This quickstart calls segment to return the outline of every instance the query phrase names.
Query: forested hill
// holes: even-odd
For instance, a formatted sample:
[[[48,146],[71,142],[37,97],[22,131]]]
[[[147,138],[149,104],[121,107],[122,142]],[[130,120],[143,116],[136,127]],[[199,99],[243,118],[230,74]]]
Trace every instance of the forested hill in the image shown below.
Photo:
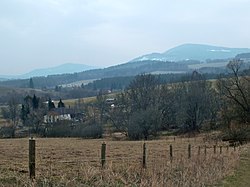
[[[57,66],[44,68],[38,69],[33,70],[27,73],[19,75],[0,75],[0,81],[10,79],[26,79],[32,77],[46,76],[50,75],[67,74],[72,74],[72,73],[85,71],[93,69],[97,69],[97,67],[87,65],[83,64],[70,63],[66,63]]]
[[[194,44],[184,44],[170,49],[163,53],[155,53],[144,55],[133,60],[134,61],[147,60],[151,60],[156,59],[154,60],[171,61],[177,61],[175,62],[186,60],[186,61],[191,60],[195,60],[199,61],[204,62],[208,60],[221,59],[228,59],[233,58],[237,55],[241,53],[250,53],[250,49],[248,48],[234,48],[215,46],[210,45]]]
[[[62,85],[82,81],[88,82],[91,80],[116,77],[133,76],[144,73],[159,74],[165,74],[172,73],[174,74],[191,72],[198,69],[202,73],[223,73],[228,62],[236,57],[245,59],[249,57],[250,49],[246,48],[230,48],[196,44],[184,44],[170,49],[163,53],[155,53],[147,55],[144,55],[129,62],[122,64],[101,69],[84,70],[83,67],[76,69],[82,69],[82,72],[60,74],[54,75],[43,74],[45,76],[35,77],[35,75],[41,75],[41,73],[33,72],[30,76],[33,80],[35,88],[52,88],[58,85]],[[17,80],[0,81],[0,86],[19,87],[29,87],[29,79]],[[50,72],[62,72],[62,68],[58,67],[54,69],[50,69]],[[72,65],[68,64],[68,71]],[[244,67],[248,68],[249,64],[247,60],[248,64]],[[71,72],[76,70],[73,68]],[[49,69],[45,70],[49,72]]]
[[[188,71],[188,67],[186,64],[170,62],[156,61],[149,60],[145,61],[140,61],[131,63],[127,63],[102,69],[90,70],[78,73],[71,74],[53,75],[46,76],[42,77],[33,77],[34,86],[37,88],[45,88],[54,87],[58,85],[66,84],[78,81],[87,80],[106,78],[110,77],[133,76],[143,73],[160,73],[158,72],[167,73],[175,73],[186,72]],[[23,87],[29,87],[29,79],[22,79],[24,80],[18,79],[20,80],[12,80],[4,81],[0,82],[0,86]]]
[[[250,61],[250,53],[242,53],[240,54],[239,54],[235,57],[238,59],[249,59]]]

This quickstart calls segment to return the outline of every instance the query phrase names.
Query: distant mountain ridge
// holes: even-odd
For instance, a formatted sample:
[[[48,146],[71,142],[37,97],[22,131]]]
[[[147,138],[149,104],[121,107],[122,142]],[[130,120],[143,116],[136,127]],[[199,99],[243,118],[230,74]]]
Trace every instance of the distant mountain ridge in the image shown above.
[[[161,53],[157,53],[147,54],[137,58],[133,59],[132,62],[138,61],[151,60],[168,61],[172,61],[176,62],[181,61],[196,60],[204,62],[207,60],[222,59],[228,59],[233,58],[237,55],[241,53],[249,53],[250,49],[248,48],[236,48],[222,47],[209,45],[195,44],[184,44],[170,49],[165,52]]]
[[[242,54],[238,54],[236,57],[236,59],[249,59],[250,61],[250,53],[240,53]]]
[[[28,73],[23,75],[24,76],[28,77],[43,76],[53,75],[60,74],[75,73],[89,70],[94,69],[97,67],[90,66],[83,64],[66,63],[55,67],[49,68],[40,69],[34,70]]]
[[[28,78],[32,77],[37,87],[52,87],[59,85],[70,84],[74,82],[106,78],[126,76],[134,76],[142,73],[163,74],[168,74],[189,73],[195,70],[197,70],[203,73],[222,73],[226,71],[226,66],[230,60],[234,59],[239,54],[249,55],[250,49],[246,48],[230,48],[196,44],[184,44],[168,50],[164,53],[155,53],[144,55],[126,63],[98,69],[94,68],[88,70],[89,66],[84,65],[66,64],[53,68],[48,68],[39,70],[35,70],[27,74],[23,75],[22,79],[26,78],[26,80],[17,80],[1,81],[0,85],[4,86],[21,87],[27,86],[29,82]],[[250,65],[250,61],[245,64],[245,68]],[[68,71],[62,71],[65,67]],[[21,79],[20,77],[15,79]]]
[[[48,68],[36,69],[32,71],[21,75],[11,76],[6,75],[0,76],[3,79],[1,80],[10,79],[23,79],[33,77],[38,77],[52,75],[65,74],[76,73],[85,71],[93,69],[96,69],[97,67],[87,65],[83,64],[67,63],[57,66]]]

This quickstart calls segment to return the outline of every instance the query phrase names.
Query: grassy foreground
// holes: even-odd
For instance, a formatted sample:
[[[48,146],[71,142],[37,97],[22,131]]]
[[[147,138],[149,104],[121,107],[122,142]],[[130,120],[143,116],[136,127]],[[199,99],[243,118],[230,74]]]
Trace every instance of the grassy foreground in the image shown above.
[[[219,186],[228,187],[232,187],[236,186],[239,187],[243,187],[250,186],[250,145],[247,145],[245,148],[244,152],[241,157],[240,159],[240,163],[238,168],[237,169],[234,173],[234,174],[227,177],[219,184]]]
[[[106,139],[98,140],[86,140],[78,138],[36,138],[36,180],[30,181],[28,174],[28,139],[0,139],[0,186],[26,186],[61,187],[82,186],[111,187],[115,186],[126,187],[141,187],[190,186],[194,187],[207,186],[213,186],[227,176],[231,174],[239,164],[239,156],[241,152],[238,148],[234,150],[231,146],[228,150],[222,142],[217,142],[209,141],[203,136],[193,138],[185,138],[180,137],[149,141],[146,142],[147,152],[147,167],[142,169],[142,148],[143,142],[137,141],[114,141]],[[100,161],[100,149],[103,141],[107,143],[106,160],[105,168],[101,168]],[[173,157],[171,160],[169,149],[170,143],[173,147]],[[191,158],[188,157],[188,147],[189,143],[192,147]],[[214,153],[214,145],[218,149]],[[220,146],[224,147],[220,153]],[[246,149],[246,145],[240,149]]]

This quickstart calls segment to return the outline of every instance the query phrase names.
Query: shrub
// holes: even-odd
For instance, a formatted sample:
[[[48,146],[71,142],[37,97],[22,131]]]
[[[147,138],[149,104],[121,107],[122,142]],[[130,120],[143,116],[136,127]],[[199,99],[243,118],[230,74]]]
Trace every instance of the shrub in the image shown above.
[[[46,136],[49,137],[70,137],[71,135],[72,128],[69,123],[65,122],[61,121],[63,122],[59,122],[54,124],[49,128],[47,130]]]
[[[5,138],[13,138],[15,133],[15,129],[12,127],[4,127],[0,128],[0,137]]]
[[[81,137],[86,138],[101,138],[103,133],[103,129],[101,125],[99,124],[92,124],[90,125],[86,125],[77,127],[73,132],[73,136]]]
[[[87,122],[89,123],[78,124],[76,125],[69,122],[63,121],[62,121],[55,124],[47,130],[47,137],[74,137],[93,138],[101,138],[102,136],[103,130],[101,125],[95,123]]]
[[[226,130],[222,138],[223,141],[229,141],[230,143],[230,144],[234,145],[235,143],[244,144],[242,143],[250,141],[250,127],[240,127],[236,128]]]

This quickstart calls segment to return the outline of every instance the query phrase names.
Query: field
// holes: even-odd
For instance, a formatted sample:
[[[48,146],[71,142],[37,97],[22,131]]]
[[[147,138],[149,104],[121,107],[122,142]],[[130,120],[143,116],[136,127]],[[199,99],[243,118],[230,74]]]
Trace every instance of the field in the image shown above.
[[[220,155],[219,150],[214,154],[213,146],[216,142],[204,142],[204,138],[200,137],[198,138],[169,138],[165,140],[146,141],[147,150],[146,169],[142,167],[142,148],[143,142],[123,141],[114,141],[106,140],[107,150],[107,159],[105,168],[101,169],[100,158],[100,151],[101,145],[104,140],[89,140],[64,138],[42,139],[36,139],[36,180],[30,182],[28,174],[28,139],[12,139],[0,140],[0,163],[1,169],[0,184],[3,186],[30,186],[34,185],[41,186],[104,186],[193,186],[212,185],[225,176],[231,173],[237,164],[239,157],[239,150],[230,148],[227,150],[226,145],[218,143],[217,149],[221,144],[225,148]],[[171,143],[173,147],[173,158],[171,162],[169,154],[169,146]],[[192,153],[191,158],[188,158],[188,144],[192,144]],[[204,145],[208,146],[206,156],[204,150]],[[198,156],[198,146],[202,148]]]
[[[63,100],[63,101],[66,106],[71,106],[71,107],[75,105],[75,104],[79,102],[79,99],[67,99]],[[81,97],[80,102],[86,103],[84,104],[89,103],[96,101],[96,96],[92,96],[94,97],[88,97],[82,98]],[[117,93],[113,93],[105,95],[108,97],[106,98],[113,98],[115,97]],[[57,105],[59,101],[57,100],[55,101],[53,101],[56,106],[57,106]]]
[[[227,176],[224,180],[219,183],[219,186],[228,187],[236,186],[239,187],[245,187],[250,186],[250,177],[249,179],[250,173],[250,145],[248,145],[248,149],[244,149],[244,151],[242,152],[239,166],[236,171],[235,171],[233,175]]]
[[[195,138],[176,138],[172,137],[162,140],[146,141],[146,168],[142,168],[142,162],[143,142],[137,141],[90,140],[67,138],[50,138],[52,139],[40,138],[36,138],[36,179],[32,181],[29,179],[28,162],[28,139],[0,139],[0,186],[198,186],[213,185],[226,176],[232,173],[239,162],[240,148],[234,149],[221,142],[205,141],[207,140],[204,136]],[[101,167],[101,145],[105,141],[107,146],[106,155],[106,163],[104,168]],[[171,144],[173,148],[173,158],[170,159],[169,145]],[[188,158],[188,144],[191,144],[191,158]],[[217,145],[216,153],[214,153],[214,145]],[[223,146],[220,153],[219,146]],[[200,145],[200,152],[198,148]]]
[[[89,79],[91,80],[86,80],[78,81],[67,84],[60,85],[63,87],[70,87],[81,86],[82,84],[86,85],[95,81],[95,80],[99,80],[97,79]]]
[[[67,100],[63,100],[63,101],[66,107],[67,106],[75,106],[75,104],[79,102],[79,99],[65,99]],[[82,98],[81,97],[80,102],[86,103],[89,103],[95,101],[96,97],[88,97],[84,98]],[[58,104],[59,100],[55,100],[57,101],[53,101],[56,107]]]
[[[207,63],[195,64],[189,65],[187,66],[191,69],[198,69],[206,67],[227,67],[225,66],[229,63],[227,62],[217,62],[213,63]]]

